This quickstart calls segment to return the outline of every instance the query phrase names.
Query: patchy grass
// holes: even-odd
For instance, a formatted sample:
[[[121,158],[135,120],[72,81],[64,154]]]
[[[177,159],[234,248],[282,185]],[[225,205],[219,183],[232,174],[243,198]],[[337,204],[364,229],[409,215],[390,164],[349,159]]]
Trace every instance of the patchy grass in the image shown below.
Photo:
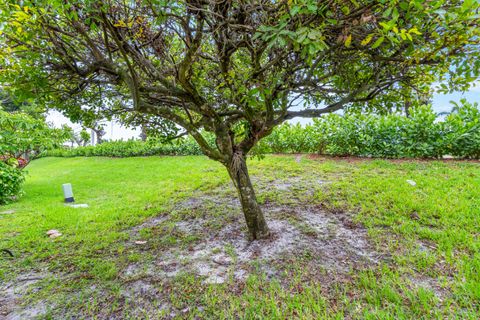
[[[273,233],[272,239],[250,245],[245,239],[245,229],[238,203],[226,172],[220,165],[203,157],[162,157],[114,159],[104,158],[47,158],[34,161],[28,168],[29,174],[25,188],[26,194],[19,202],[0,208],[0,248],[10,248],[16,258],[0,257],[0,316],[27,318],[165,318],[312,318],[479,318],[480,282],[480,170],[478,163],[456,162],[402,162],[371,160],[354,161],[293,156],[269,156],[260,161],[250,160],[251,174]],[[89,203],[89,208],[71,208],[62,204],[61,183],[72,182],[77,203]],[[58,229],[63,235],[55,240],[45,236],[49,229]],[[416,186],[409,185],[406,180],[415,180]]]

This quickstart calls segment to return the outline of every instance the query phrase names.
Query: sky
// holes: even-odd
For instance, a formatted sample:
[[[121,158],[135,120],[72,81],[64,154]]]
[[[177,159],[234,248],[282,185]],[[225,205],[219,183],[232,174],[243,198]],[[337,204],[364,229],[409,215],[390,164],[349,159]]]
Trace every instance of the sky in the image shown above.
[[[438,112],[450,111],[452,106],[451,106],[450,101],[460,101],[460,99],[465,98],[470,102],[476,102],[480,104],[480,82],[477,82],[469,91],[464,93],[458,92],[450,94],[441,94],[437,93],[433,95],[433,99],[432,106],[435,112],[440,113]],[[105,127],[106,135],[103,137],[108,140],[127,140],[133,138],[138,138],[140,134],[140,129],[135,129],[127,128],[114,121],[104,123]],[[60,113],[56,111],[50,111],[47,117],[47,121],[51,123],[55,127],[60,127],[64,124],[66,124],[73,128],[75,132],[79,132],[81,130],[81,126],[76,124],[72,124],[69,120]],[[289,122],[296,123],[300,123],[305,124],[311,122],[311,119],[307,119],[295,118]]]

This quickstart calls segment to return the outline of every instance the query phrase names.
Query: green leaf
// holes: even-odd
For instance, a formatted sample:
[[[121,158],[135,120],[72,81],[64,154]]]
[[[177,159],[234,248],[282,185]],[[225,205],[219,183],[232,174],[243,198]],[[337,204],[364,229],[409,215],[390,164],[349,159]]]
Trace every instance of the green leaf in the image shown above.
[[[371,48],[374,49],[380,46],[383,42],[385,38],[383,36],[379,38],[374,42],[374,43]]]
[[[373,34],[369,34],[363,41],[362,39],[361,45],[364,46],[371,42],[372,38],[373,38]]]
[[[350,14],[350,8],[347,6],[343,6],[341,9],[344,14],[346,15]]]
[[[352,40],[352,35],[348,35],[345,41],[345,47],[350,47]]]
[[[383,18],[387,18],[389,17],[391,13],[393,8],[391,7],[390,7],[386,10],[385,11],[382,16]]]

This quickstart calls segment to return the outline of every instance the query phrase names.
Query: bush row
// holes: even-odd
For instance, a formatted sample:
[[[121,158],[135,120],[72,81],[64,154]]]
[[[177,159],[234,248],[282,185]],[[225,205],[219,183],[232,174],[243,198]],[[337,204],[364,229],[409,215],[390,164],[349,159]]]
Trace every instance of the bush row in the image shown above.
[[[396,114],[383,115],[347,113],[343,115],[335,114],[330,114],[314,120],[313,124],[304,126],[287,124],[279,127],[269,136],[262,140],[257,148],[259,153],[315,153],[338,156],[355,156],[389,158],[440,158],[446,155],[450,155],[459,158],[480,159],[480,112],[477,104],[470,104],[463,100],[460,104],[455,105],[452,113],[441,120],[432,110],[429,106],[423,106],[415,109],[409,117]]]
[[[254,154],[271,153],[314,153],[338,156],[356,156],[390,158],[439,158],[445,155],[450,155],[455,157],[476,159],[480,158],[480,114],[478,106],[462,101],[461,105],[455,105],[454,111],[443,119],[439,119],[429,106],[417,107],[409,117],[396,114],[383,115],[346,113],[344,115],[330,114],[314,120],[313,124],[303,126],[299,124],[285,124],[275,129],[271,135],[261,140],[254,150]],[[172,143],[160,143],[154,140],[143,142],[136,140],[108,142],[95,146],[80,147],[71,149],[58,149],[47,152],[43,155],[68,157],[73,156],[109,156],[118,157],[164,155],[198,155],[202,153],[195,141],[190,137],[178,140]],[[213,136],[207,135],[209,142],[213,144]]]
[[[155,155],[201,155],[202,151],[196,142],[189,136],[170,143],[162,143],[155,140],[151,140],[144,142],[139,140],[117,141],[110,141],[104,142],[95,146],[89,146],[73,148],[66,148],[50,150],[43,153],[42,156],[70,157],[81,156],[97,156],[120,157],[150,156]]]

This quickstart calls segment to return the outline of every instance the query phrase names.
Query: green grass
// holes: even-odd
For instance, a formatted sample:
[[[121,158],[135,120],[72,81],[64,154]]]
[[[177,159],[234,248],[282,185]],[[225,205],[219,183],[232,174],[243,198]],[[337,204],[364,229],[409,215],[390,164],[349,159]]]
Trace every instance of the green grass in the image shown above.
[[[189,307],[185,313],[177,313],[178,318],[262,318],[279,319],[294,318],[309,319],[346,317],[379,319],[418,318],[466,318],[477,319],[480,315],[480,167],[478,163],[456,162],[396,162],[376,160],[353,161],[330,159],[296,161],[294,156],[269,156],[260,161],[250,160],[251,175],[256,178],[260,201],[296,205],[309,202],[332,212],[347,211],[355,213],[355,221],[367,227],[370,241],[377,251],[387,258],[377,266],[364,270],[354,270],[345,278],[327,285],[315,277],[308,278],[304,270],[310,258],[299,256],[284,267],[290,281],[268,279],[260,272],[254,272],[241,287],[228,282],[220,285],[201,284],[201,279],[190,274],[179,275],[172,284],[160,281],[155,284],[177,311]],[[164,250],[174,245],[188,246],[200,240],[196,235],[183,233],[176,229],[174,223],[168,221],[160,227],[141,230],[142,238],[158,240],[147,250],[136,252],[126,246],[130,229],[153,216],[162,215],[172,217],[173,222],[199,215],[211,221],[211,228],[219,228],[227,217],[222,209],[214,204],[205,212],[178,212],[173,209],[175,204],[196,194],[208,194],[212,189],[234,194],[227,186],[228,175],[222,166],[203,157],[108,158],[43,158],[29,164],[24,196],[16,203],[0,207],[0,211],[15,210],[14,214],[0,216],[0,248],[11,248],[17,256],[14,260],[0,258],[0,281],[11,282],[19,275],[41,269],[63,277],[52,276],[41,280],[41,290],[24,296],[25,303],[43,300],[56,302],[57,306],[44,317],[65,318],[78,314],[84,317],[107,318],[113,316],[121,318],[138,318],[138,303],[121,297],[121,288],[128,285],[117,276],[128,264],[152,260],[158,250]],[[90,207],[73,209],[62,203],[61,183],[72,182],[77,203],[88,203]],[[292,177],[296,179],[291,192],[280,192],[263,187],[273,181]],[[316,180],[332,181],[314,189],[313,195],[304,191]],[[48,229],[58,229],[64,236],[53,240],[44,235]],[[424,281],[433,281],[440,296],[430,286],[417,286]],[[309,232],[308,224],[292,221]],[[159,310],[157,317],[167,316],[168,312]],[[406,180],[413,180],[418,184],[412,187]],[[98,290],[88,291],[94,284]]]
[[[52,263],[57,264],[66,263],[79,264],[86,270],[92,271],[90,265],[102,264],[102,258],[91,253],[112,250],[112,245],[123,238],[122,231],[143,221],[146,217],[155,215],[168,209],[175,201],[187,197],[193,190],[209,188],[226,181],[227,176],[219,165],[202,157],[167,157],[163,158],[133,158],[119,159],[97,158],[75,158],[71,159],[53,158],[46,158],[34,161],[28,168],[27,182],[25,186],[25,196],[18,202],[12,205],[4,206],[4,210],[13,209],[17,212],[0,220],[0,232],[2,236],[2,246],[12,248],[28,258],[21,261],[21,266],[30,267],[38,261],[55,256]],[[89,208],[72,208],[64,205],[61,184],[72,182],[76,203],[87,203]],[[60,239],[53,241],[45,236],[45,232],[50,229],[60,230],[64,236]],[[102,266],[95,269],[102,270]]]

